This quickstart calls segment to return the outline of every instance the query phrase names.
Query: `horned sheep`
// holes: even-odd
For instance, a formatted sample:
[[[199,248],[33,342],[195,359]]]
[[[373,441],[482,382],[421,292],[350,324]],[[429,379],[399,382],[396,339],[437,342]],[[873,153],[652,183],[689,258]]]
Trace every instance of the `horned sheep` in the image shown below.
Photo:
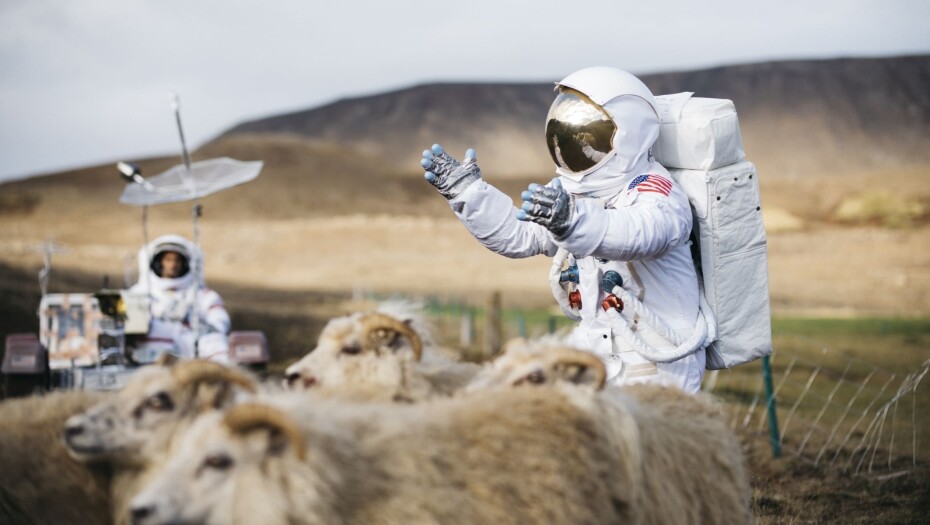
[[[295,396],[283,396],[263,404],[238,405],[225,414],[205,415],[180,439],[163,469],[133,501],[133,517],[140,524],[187,522],[203,523],[332,524],[441,523],[580,523],[624,522],[630,515],[632,490],[612,466],[621,464],[625,443],[611,443],[602,420],[581,409],[570,393],[523,389],[503,395],[482,391],[466,397],[440,399],[418,404],[372,404],[325,400],[310,407]]]
[[[172,360],[159,365],[143,367],[132,376],[121,390],[82,413],[69,418],[64,425],[65,440],[75,458],[88,462],[103,460],[125,465],[139,465],[165,449],[176,428],[205,410],[226,408],[235,402],[237,396],[254,394],[258,387],[257,381],[244,371],[213,362],[200,360],[180,361]]]
[[[749,519],[751,492],[739,441],[727,425],[720,403],[708,395],[690,395],[675,387],[650,384],[604,387],[605,371],[602,362],[595,354],[569,346],[557,337],[545,337],[534,341],[519,339],[508,342],[504,352],[479,373],[464,391],[468,392],[540,385],[577,385],[604,389],[591,399],[597,404],[591,408],[611,421],[629,422],[630,417],[639,436],[639,454],[643,460],[636,485],[640,491],[637,507],[650,510],[643,515],[652,523],[746,523]],[[626,430],[620,425],[619,436]]]
[[[739,445],[713,402],[668,387],[642,386],[603,389],[603,363],[569,348],[548,348],[539,368],[555,372],[556,381],[531,380],[537,370],[530,370],[523,381],[492,382],[456,398],[433,400],[423,404],[383,406],[327,400],[309,405],[301,397],[285,396],[267,400],[268,404],[240,406],[223,415],[213,414],[194,423],[160,473],[133,501],[133,513],[138,523],[200,522],[205,523],[538,523],[745,523],[749,521],[749,487]]]
[[[396,301],[383,303],[374,311],[360,312],[332,319],[322,330],[315,348],[286,370],[286,382],[290,389],[311,391],[321,396],[358,401],[416,401],[450,395],[462,388],[481,367],[475,364],[456,362],[433,343],[429,329],[417,307],[408,303]]]
[[[59,429],[63,428],[64,440],[72,457],[88,465],[103,464],[111,467],[112,514],[116,523],[126,523],[129,519],[129,501],[145,480],[152,464],[158,461],[176,432],[203,412],[223,410],[257,391],[257,382],[242,370],[207,361],[177,361],[169,360],[158,365],[144,367],[133,375],[122,389],[86,410],[69,418]]]
[[[508,341],[502,352],[489,362],[476,374],[465,388],[464,392],[472,392],[488,388],[529,385],[550,385],[560,382],[597,389],[603,388],[606,380],[606,370],[601,360],[593,353],[573,348],[554,335],[532,340],[519,338]]]

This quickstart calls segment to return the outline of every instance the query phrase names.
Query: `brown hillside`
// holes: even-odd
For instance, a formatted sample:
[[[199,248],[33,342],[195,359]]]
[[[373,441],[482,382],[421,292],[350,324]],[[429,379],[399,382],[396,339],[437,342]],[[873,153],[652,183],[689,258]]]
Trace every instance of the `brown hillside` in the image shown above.
[[[775,62],[641,76],[656,94],[692,91],[698,96],[733,99],[740,116],[747,154],[767,177],[840,175],[852,171],[895,168],[903,164],[926,165],[930,159],[930,55],[894,58]],[[520,175],[546,179],[554,172],[542,139],[545,115],[553,97],[551,82],[532,84],[443,84],[425,85],[379,95],[341,100],[323,107],[242,123],[223,134],[224,138],[242,133],[291,133],[364,151],[400,169],[415,169],[417,153],[437,140],[459,155],[467,147],[475,146],[486,173],[501,177]]]
[[[361,289],[482,296],[494,288],[505,291],[505,299],[551,304],[545,282],[549,262],[544,258],[516,261],[493,255],[473,240],[451,214],[445,201],[423,179],[417,162],[432,125],[466,140],[487,140],[499,145],[521,142],[541,147],[536,124],[552,97],[547,85],[474,86],[429,86],[337,104],[295,116],[274,118],[237,129],[193,152],[194,160],[222,156],[266,162],[261,176],[253,182],[203,199],[202,235],[209,279],[258,288],[342,291]],[[663,92],[690,81],[699,95],[731,94],[740,110],[748,156],[759,165],[765,221],[769,232],[771,293],[777,311],[811,310],[838,313],[930,314],[930,225],[930,163],[927,152],[890,155],[927,142],[927,99],[928,86],[926,57],[896,59],[835,61],[747,66],[646,77]],[[139,209],[117,204],[123,185],[111,164],[0,185],[0,262],[32,272],[42,266],[37,246],[52,237],[69,251],[55,256],[55,266],[116,279],[135,267],[134,255],[142,241]],[[518,174],[492,170],[494,149],[477,143],[486,178],[513,197],[531,181],[545,181],[552,172],[548,155],[526,146],[519,154],[545,165],[545,172]],[[155,207],[149,213],[149,236],[191,232],[189,203]],[[836,161],[835,168],[801,173],[771,167],[836,155],[840,144],[863,162]],[[869,73],[860,79],[865,88],[828,101],[819,86],[853,76],[854,71]],[[178,163],[178,158],[137,160],[147,177]],[[888,138],[870,150],[855,138],[887,130]],[[821,148],[813,134],[797,135],[809,119],[817,135],[837,148]],[[261,126],[303,123],[308,127],[271,132]],[[789,92],[810,97],[808,104],[790,104]],[[477,111],[492,100],[500,114]],[[773,115],[766,126],[758,125],[764,112]],[[803,108],[812,114],[800,120]]]

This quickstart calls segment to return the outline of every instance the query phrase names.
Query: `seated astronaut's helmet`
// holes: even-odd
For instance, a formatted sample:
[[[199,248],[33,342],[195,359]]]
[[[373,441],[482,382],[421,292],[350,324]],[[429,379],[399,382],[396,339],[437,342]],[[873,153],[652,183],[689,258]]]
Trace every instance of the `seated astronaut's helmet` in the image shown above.
[[[170,242],[166,242],[156,246],[153,252],[150,266],[153,272],[159,277],[164,277],[162,261],[167,253],[172,252],[177,254],[180,258],[180,269],[175,278],[179,278],[185,276],[190,270],[190,263],[191,255],[187,247],[179,243]]]
[[[560,174],[576,181],[596,170],[614,156],[623,157],[620,172],[639,163],[643,157],[648,157],[648,151],[658,136],[659,120],[655,99],[648,87],[632,74],[611,67],[593,67],[576,71],[556,84],[557,95],[549,110],[546,127],[547,146]]]

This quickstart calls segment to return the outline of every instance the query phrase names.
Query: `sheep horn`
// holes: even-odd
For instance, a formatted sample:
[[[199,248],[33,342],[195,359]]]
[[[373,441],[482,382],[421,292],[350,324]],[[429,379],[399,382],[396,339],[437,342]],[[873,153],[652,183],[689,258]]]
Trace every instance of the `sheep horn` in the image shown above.
[[[257,388],[253,380],[244,374],[231,368],[213,362],[201,360],[192,360],[179,363],[172,368],[172,374],[179,385],[184,386],[209,381],[223,382],[239,386],[253,394],[257,392]]]
[[[420,361],[422,354],[422,342],[418,334],[407,324],[390,316],[375,311],[364,316],[361,320],[363,332],[367,340],[373,344],[386,334],[379,333],[379,331],[389,331],[401,336],[407,337],[411,344],[413,351],[415,360]]]
[[[254,403],[245,403],[234,407],[227,412],[223,419],[223,423],[234,435],[244,435],[252,431],[260,429],[268,429],[279,433],[284,436],[293,449],[299,460],[303,461],[305,457],[304,442],[302,433],[293,419],[283,412],[270,406]]]
[[[555,359],[556,364],[569,366],[574,365],[593,370],[595,377],[596,389],[600,390],[604,388],[606,380],[606,367],[599,357],[591,352],[569,348],[560,348],[556,354]]]

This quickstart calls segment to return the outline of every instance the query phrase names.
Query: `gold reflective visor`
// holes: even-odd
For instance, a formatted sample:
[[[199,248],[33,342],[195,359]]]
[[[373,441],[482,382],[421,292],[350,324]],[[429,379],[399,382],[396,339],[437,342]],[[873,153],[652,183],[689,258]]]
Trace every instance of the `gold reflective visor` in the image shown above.
[[[560,92],[551,106],[547,118],[546,139],[550,154],[558,167],[574,173],[582,172],[594,166],[609,154],[613,148],[612,143],[616,130],[616,126],[611,118],[602,108],[580,92],[567,88],[561,87]]]

